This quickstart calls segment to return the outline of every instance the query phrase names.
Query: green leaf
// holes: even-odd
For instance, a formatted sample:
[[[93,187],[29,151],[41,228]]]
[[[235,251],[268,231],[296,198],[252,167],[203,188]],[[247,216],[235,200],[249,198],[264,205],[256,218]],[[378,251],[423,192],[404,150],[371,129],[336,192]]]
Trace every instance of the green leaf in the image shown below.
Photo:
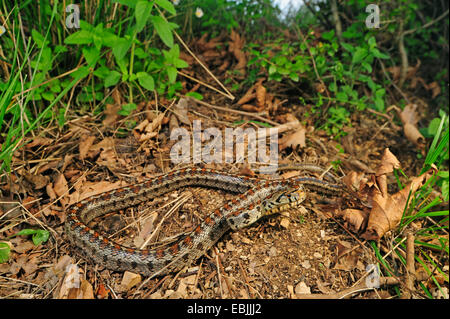
[[[40,49],[46,45],[50,42],[48,40],[44,42],[44,38],[39,32],[34,29],[32,31],[32,37],[34,41],[35,41],[38,48]]]
[[[110,72],[109,73],[105,78],[104,85],[106,87],[108,87],[116,85],[121,77],[121,74],[118,72],[114,70]]]
[[[52,102],[54,99],[54,94],[51,92],[44,92],[40,95],[46,100]]]
[[[363,61],[361,65],[362,65],[362,66],[368,73],[372,73],[372,68],[370,64],[364,61]]]
[[[155,0],[156,4],[161,7],[168,11],[170,13],[174,15],[176,14],[176,11],[174,6],[170,1],[166,0]]]
[[[89,67],[93,68],[96,66],[95,65],[100,57],[100,51],[95,47],[84,47],[82,50],[84,56]]]
[[[89,44],[93,42],[93,34],[90,32],[85,30],[81,30],[69,35],[66,39],[65,37],[64,43],[69,44]]]
[[[120,38],[120,40],[119,38],[114,46],[113,45],[112,51],[117,60],[122,60],[125,56],[132,44],[132,41],[125,38]]]
[[[0,263],[4,263],[8,261],[10,253],[10,247],[7,243],[3,242],[0,242]]]
[[[332,31],[322,33],[322,38],[326,40],[330,41],[334,38],[335,32],[334,30],[330,30]]]
[[[25,235],[32,235],[32,240],[34,244],[34,245],[38,246],[42,243],[47,241],[49,237],[49,233],[47,230],[37,229],[24,229],[20,231],[14,236]]]
[[[87,76],[89,73],[90,72],[89,67],[85,66],[83,66],[78,69],[78,70],[71,73],[71,75],[73,78],[78,80],[83,78]]]
[[[154,80],[153,77],[146,72],[138,72],[137,75],[138,81],[141,86],[150,91],[153,91],[155,86]]]
[[[373,36],[369,38],[368,41],[369,47],[372,48],[376,47],[376,41],[375,36],[374,38]]]
[[[373,48],[372,50],[371,48],[371,52],[373,55],[374,56],[380,59],[389,59],[389,55],[387,55],[383,53],[380,52],[377,48]]]
[[[144,28],[146,24],[148,19],[151,15],[151,10],[153,5],[149,2],[145,0],[140,0],[136,5],[135,15],[136,21],[136,31],[139,32]]]
[[[362,61],[367,55],[368,54],[367,49],[359,47],[358,47],[356,51],[353,56],[352,60],[352,64],[356,64]]]
[[[177,69],[174,67],[169,66],[168,68],[167,66],[167,73],[169,78],[169,82],[171,83],[175,83],[177,75]]]
[[[135,8],[138,1],[139,0],[113,0],[113,3],[119,3],[123,5],[127,6],[131,8]]]
[[[268,70],[269,75],[274,74],[276,71],[277,73],[277,67],[273,64],[271,64]]]
[[[160,16],[151,16],[150,18],[158,34],[161,39],[168,47],[172,48],[174,44],[173,36],[170,24]]]
[[[289,74],[289,78],[290,77],[292,81],[297,82],[299,81],[299,77],[297,73],[292,72],[292,73]]]
[[[200,93],[196,92],[189,92],[184,95],[191,97],[192,97],[198,100],[203,100],[203,96]]]
[[[440,125],[441,119],[439,118],[434,118],[429,124],[427,132],[430,136],[435,136],[437,132]]]
[[[189,64],[185,61],[181,59],[177,59],[176,58],[175,63],[176,68],[185,68],[189,67]]]
[[[132,111],[136,109],[137,108],[136,104],[132,103],[128,103],[130,104],[126,104],[122,105],[122,109],[119,111],[118,112],[119,115],[126,116],[130,115]]]

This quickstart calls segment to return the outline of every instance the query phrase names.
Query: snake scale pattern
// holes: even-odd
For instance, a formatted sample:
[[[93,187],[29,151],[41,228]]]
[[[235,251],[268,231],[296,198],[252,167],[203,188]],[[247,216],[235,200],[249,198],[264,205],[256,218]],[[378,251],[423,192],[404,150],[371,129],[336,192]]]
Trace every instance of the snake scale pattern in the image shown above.
[[[80,248],[85,256],[111,270],[122,271],[126,270],[151,277],[164,275],[182,269],[200,257],[218,241],[225,232],[248,226],[266,215],[274,214],[296,206],[304,200],[306,196],[304,185],[311,189],[316,189],[324,193],[338,194],[341,190],[340,186],[311,177],[304,177],[274,180],[231,174],[209,169],[192,167],[172,171],[146,181],[117,189],[84,199],[68,208],[65,226],[65,231],[71,243]],[[237,194],[236,198],[212,212],[190,233],[182,237],[168,247],[156,249],[138,249],[123,246],[114,242],[87,226],[90,221],[107,213],[121,210],[159,197],[167,193],[188,186],[197,186],[218,189]]]

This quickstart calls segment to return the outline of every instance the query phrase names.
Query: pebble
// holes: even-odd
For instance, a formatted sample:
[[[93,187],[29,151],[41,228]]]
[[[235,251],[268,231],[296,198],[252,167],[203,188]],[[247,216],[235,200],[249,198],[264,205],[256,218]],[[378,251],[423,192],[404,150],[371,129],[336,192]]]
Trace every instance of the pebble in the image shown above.
[[[299,294],[297,295],[304,294],[311,294],[310,286],[309,288],[304,282],[300,282],[300,283],[296,285],[295,290],[295,294]]]
[[[268,255],[272,257],[278,256],[277,255],[277,249],[275,247],[271,247],[268,252]]]
[[[311,268],[311,264],[310,264],[309,260],[306,260],[302,262],[302,267],[306,269],[307,269]]]

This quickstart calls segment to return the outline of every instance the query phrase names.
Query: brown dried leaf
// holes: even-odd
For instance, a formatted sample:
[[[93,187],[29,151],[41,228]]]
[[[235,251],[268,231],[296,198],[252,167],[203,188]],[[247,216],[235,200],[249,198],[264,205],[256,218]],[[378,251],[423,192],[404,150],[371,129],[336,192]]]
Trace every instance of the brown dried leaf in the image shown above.
[[[49,184],[49,178],[48,176],[44,176],[40,174],[35,175],[28,172],[29,171],[24,171],[23,175],[26,180],[34,185],[34,188],[38,190],[43,188]]]
[[[89,150],[96,138],[95,136],[91,135],[86,135],[82,137],[82,138],[79,145],[79,155],[81,160],[84,160],[87,156]]]
[[[142,278],[141,279],[141,275],[127,271],[125,271],[121,283],[121,290],[123,291],[127,291],[141,282]]]
[[[265,87],[264,87],[261,82],[257,87],[256,90],[256,94],[257,104],[260,109],[262,109],[265,107],[266,97],[266,93],[267,91]]]
[[[435,81],[428,85],[428,90],[432,89],[432,98],[434,98],[440,94],[441,92],[441,88],[437,82]]]
[[[125,182],[118,181],[113,183],[106,181],[102,181],[93,183],[91,182],[87,182],[80,187],[80,191],[77,191],[71,194],[69,203],[72,204],[94,195],[109,191],[125,186]]]
[[[367,224],[368,216],[369,216],[368,212],[359,210],[357,209],[345,209],[344,211],[336,213],[338,214],[336,215],[342,217],[345,221],[345,226],[354,232],[357,233],[364,229]]]
[[[104,113],[106,115],[104,121],[103,119],[102,123],[104,126],[109,127],[113,126],[120,117],[121,116],[117,113],[119,112],[121,108],[121,104],[107,104]]]
[[[51,144],[54,143],[54,139],[37,136],[32,139],[32,142],[28,143],[25,147],[29,149],[38,146],[46,146]]]
[[[432,176],[432,172],[436,169],[433,168],[421,175],[412,179],[410,183],[402,190],[392,195],[388,194],[384,195],[378,190],[374,188],[372,197],[373,207],[370,213],[367,228],[365,232],[361,237],[368,240],[378,240],[388,231],[395,228],[399,223],[402,217],[410,192],[413,194]]]
[[[423,146],[425,142],[425,138],[424,137],[419,131],[416,126],[409,123],[404,124],[404,133],[406,138],[414,144],[419,147]]]
[[[395,155],[390,152],[389,148],[385,148],[381,161],[377,169],[376,170],[376,176],[379,176],[387,174],[393,172],[394,168],[398,170],[401,166],[400,163],[396,157]]]
[[[240,109],[248,112],[259,112],[260,110],[260,108],[251,104],[245,104],[241,105]]]
[[[249,89],[245,94],[237,103],[237,105],[241,105],[245,104],[250,101],[256,97],[256,92],[255,94],[254,89],[253,87]]]
[[[360,190],[361,186],[368,180],[364,177],[364,173],[362,172],[351,171],[346,175],[342,178],[342,182],[350,189],[356,190],[356,191]]]
[[[301,126],[293,133],[285,136],[281,139],[279,147],[279,150],[282,150],[288,147],[295,149],[298,147],[302,148],[306,147],[306,131],[305,127]]]
[[[62,197],[61,198],[60,200],[63,205],[67,204],[67,200],[66,199],[69,195],[69,191],[68,184],[64,176],[64,174],[60,173],[62,174],[59,174],[54,183],[53,187],[54,191],[58,197]]]
[[[417,105],[415,104],[408,104],[399,115],[401,120],[403,124],[404,133],[407,139],[419,147],[423,146],[425,140],[423,136],[419,131],[416,126],[418,119],[416,111]]]
[[[144,224],[141,229],[141,230],[138,235],[134,238],[133,242],[136,247],[140,247],[142,250],[142,246],[149,235],[153,233],[154,227],[155,222],[158,216],[157,212],[152,212],[149,217],[145,220]]]
[[[180,122],[187,125],[191,125],[191,122],[188,116],[188,110],[189,100],[188,100],[185,98],[180,98],[180,99],[177,104],[174,108],[174,112],[176,116]]]

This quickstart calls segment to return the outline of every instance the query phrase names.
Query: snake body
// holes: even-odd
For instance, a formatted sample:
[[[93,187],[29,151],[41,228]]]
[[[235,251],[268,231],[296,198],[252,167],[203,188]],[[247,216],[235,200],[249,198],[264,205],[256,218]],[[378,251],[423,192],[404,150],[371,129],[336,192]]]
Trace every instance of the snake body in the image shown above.
[[[339,186],[309,177],[304,177],[295,179],[273,180],[231,174],[208,169],[201,169],[194,167],[172,171],[141,183],[135,184],[87,198],[69,207],[65,224],[66,233],[71,242],[80,248],[87,257],[111,270],[122,271],[128,270],[133,272],[152,277],[167,274],[181,269],[190,264],[200,257],[218,241],[225,232],[248,226],[258,220],[263,216],[273,214],[296,206],[305,199],[306,194],[303,185],[321,189],[325,193],[329,192],[336,193],[340,191]],[[238,194],[236,198],[212,212],[189,234],[183,236],[168,247],[157,249],[138,249],[124,246],[114,242],[87,226],[90,221],[109,212],[121,210],[158,197],[164,194],[188,186],[198,186],[219,189]]]

